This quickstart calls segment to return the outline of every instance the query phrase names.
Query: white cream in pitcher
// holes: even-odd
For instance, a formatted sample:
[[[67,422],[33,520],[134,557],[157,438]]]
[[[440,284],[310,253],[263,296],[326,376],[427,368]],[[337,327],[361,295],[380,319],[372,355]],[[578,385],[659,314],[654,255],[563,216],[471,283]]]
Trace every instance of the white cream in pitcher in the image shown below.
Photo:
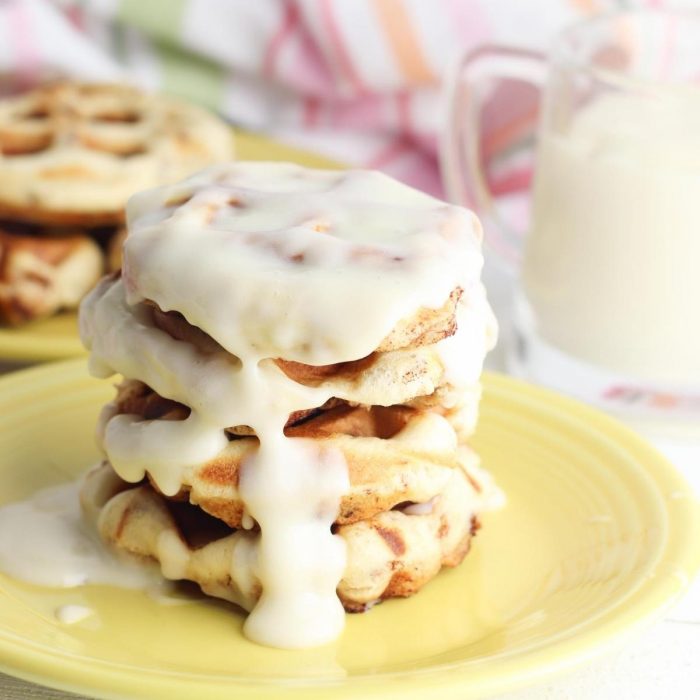
[[[700,99],[696,90],[678,87],[659,99],[622,93],[601,96],[579,112],[565,134],[544,133],[538,151],[533,230],[527,242],[523,267],[523,286],[537,322],[537,332],[551,344],[582,360],[645,380],[684,385],[700,386],[700,275],[697,270],[700,257],[700,131]]]

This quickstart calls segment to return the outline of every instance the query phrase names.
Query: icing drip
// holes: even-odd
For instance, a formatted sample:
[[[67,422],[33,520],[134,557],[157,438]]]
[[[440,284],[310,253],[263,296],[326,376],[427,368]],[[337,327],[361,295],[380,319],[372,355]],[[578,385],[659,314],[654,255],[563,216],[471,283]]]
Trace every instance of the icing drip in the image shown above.
[[[159,585],[162,579],[154,567],[146,568],[118,558],[104,547],[94,530],[84,521],[79,502],[80,481],[42,489],[27,500],[0,507],[0,569],[19,579],[40,585],[60,587],[71,587],[87,584],[112,584],[130,588],[151,588]]]

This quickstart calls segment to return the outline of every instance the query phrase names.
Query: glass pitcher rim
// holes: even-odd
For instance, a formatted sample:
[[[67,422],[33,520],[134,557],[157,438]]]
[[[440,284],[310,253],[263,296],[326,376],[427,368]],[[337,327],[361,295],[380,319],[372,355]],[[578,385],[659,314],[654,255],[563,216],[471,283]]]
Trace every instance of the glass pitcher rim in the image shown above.
[[[609,85],[616,88],[650,88],[665,86],[669,84],[700,87],[700,80],[697,84],[687,81],[671,81],[650,77],[645,77],[626,74],[623,70],[596,65],[577,50],[577,40],[598,28],[624,18],[634,19],[639,18],[664,20],[673,19],[696,25],[700,44],[700,8],[661,8],[640,7],[636,8],[618,9],[601,13],[574,23],[559,32],[552,43],[549,54],[550,64],[566,67],[591,78],[597,82]]]

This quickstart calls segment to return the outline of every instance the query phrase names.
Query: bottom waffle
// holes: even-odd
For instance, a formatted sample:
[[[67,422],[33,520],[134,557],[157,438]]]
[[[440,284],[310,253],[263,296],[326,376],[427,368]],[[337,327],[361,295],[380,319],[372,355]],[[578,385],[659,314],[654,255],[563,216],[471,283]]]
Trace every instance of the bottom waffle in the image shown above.
[[[168,501],[145,482],[135,487],[122,480],[105,464],[88,474],[81,493],[82,506],[87,515],[96,522],[101,537],[118,550],[157,562],[167,579],[194,581],[207,594],[233,602],[248,610],[252,609],[261,593],[261,586],[255,572],[255,542],[259,535],[257,530],[233,529],[190,504]],[[346,610],[359,613],[384,598],[412,596],[445,566],[457,566],[468,552],[472,537],[478,528],[477,515],[482,499],[464,469],[454,469],[442,491],[429,502],[399,506],[359,522],[334,527],[347,546],[347,563],[345,573],[337,589],[338,595]]]

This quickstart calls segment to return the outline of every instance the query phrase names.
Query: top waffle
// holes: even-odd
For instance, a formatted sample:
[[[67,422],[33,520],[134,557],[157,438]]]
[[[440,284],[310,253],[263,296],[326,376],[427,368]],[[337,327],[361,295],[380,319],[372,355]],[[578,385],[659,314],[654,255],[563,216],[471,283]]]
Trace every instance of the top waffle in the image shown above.
[[[333,364],[361,358],[378,349],[387,350],[412,343],[405,331],[425,332],[435,321],[452,317],[457,298],[447,299],[460,288],[469,297],[478,283],[481,264],[481,229],[474,215],[464,209],[447,205],[376,172],[311,170],[289,164],[239,162],[203,171],[185,182],[136,195],[128,204],[129,234],[125,248],[125,283],[129,305],[149,299],[165,312],[175,310],[237,357],[253,354],[315,365]]]
[[[55,224],[93,226],[120,222],[128,197],[136,191],[181,178],[213,162],[230,159],[232,155],[232,135],[227,125],[201,108],[164,96],[146,94],[126,85],[86,84],[67,82],[44,86],[20,96],[0,101],[0,217]]]

